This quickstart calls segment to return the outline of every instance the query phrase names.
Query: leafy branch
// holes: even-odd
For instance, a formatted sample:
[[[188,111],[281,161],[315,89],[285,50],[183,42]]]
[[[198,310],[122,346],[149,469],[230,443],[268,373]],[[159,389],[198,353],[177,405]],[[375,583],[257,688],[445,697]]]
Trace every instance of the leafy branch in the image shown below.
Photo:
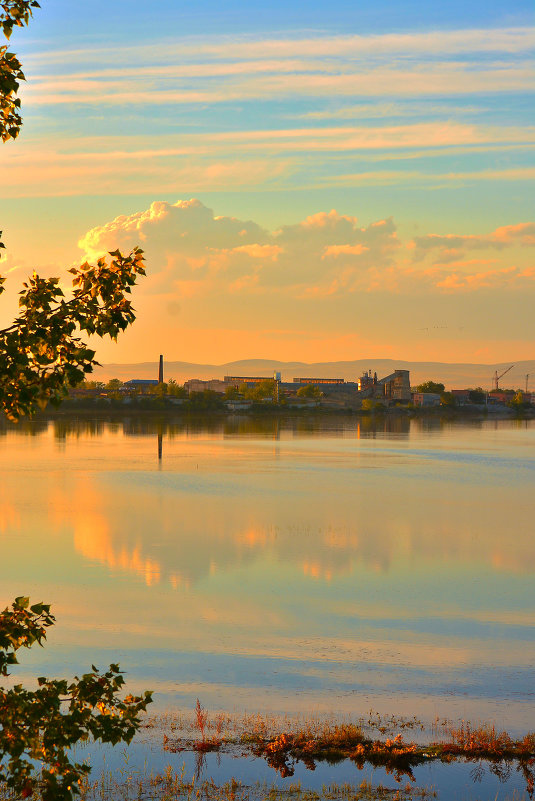
[[[0,138],[5,142],[18,136],[22,125],[22,119],[20,113],[21,102],[17,95],[20,85],[20,81],[25,81],[25,76],[22,70],[22,66],[16,55],[8,51],[7,45],[1,45],[0,50]],[[33,9],[40,7],[37,0],[0,0],[0,28],[8,41],[15,27],[20,27],[27,25],[33,14]]]
[[[18,26],[21,27],[28,24],[30,19],[33,15],[33,9],[41,7],[37,0],[0,0],[0,25],[6,38],[9,39],[14,27]]]
[[[30,797],[38,788],[44,801],[69,801],[80,792],[80,787],[90,771],[90,766],[70,760],[69,749],[75,744],[90,738],[105,743],[130,742],[140,725],[140,715],[152,701],[152,694],[147,691],[141,696],[128,695],[122,699],[119,695],[125,683],[123,672],[113,663],[103,674],[93,665],[91,671],[71,681],[39,678],[37,690],[26,690],[19,684],[8,690],[0,687],[0,780],[24,798]],[[19,597],[0,614],[0,675],[8,676],[8,667],[18,663],[16,652],[22,647],[30,647],[37,642],[40,646],[46,638],[46,629],[56,621],[48,605],[40,603],[30,606],[28,597]],[[40,769],[36,774],[35,763]]]
[[[76,386],[98,363],[95,358],[95,353],[78,334],[109,336],[113,339],[135,320],[135,313],[129,296],[138,276],[145,275],[143,252],[140,248],[135,248],[130,254],[125,256],[118,250],[110,253],[111,260],[100,258],[95,266],[86,263],[69,271],[73,276],[73,297],[67,301],[57,278],[42,279],[36,273],[24,284],[19,296],[20,313],[12,325],[0,331],[0,407],[10,419],[16,421],[23,415],[30,414],[49,403],[57,406],[68,392],[69,387]],[[0,293],[2,292],[4,279],[0,277]]]

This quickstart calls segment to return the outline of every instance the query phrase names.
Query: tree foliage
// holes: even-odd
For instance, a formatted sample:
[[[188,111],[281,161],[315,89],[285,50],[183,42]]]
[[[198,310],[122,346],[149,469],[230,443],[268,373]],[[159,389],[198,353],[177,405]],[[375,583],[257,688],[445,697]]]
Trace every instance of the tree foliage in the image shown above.
[[[323,396],[323,394],[320,388],[317,384],[307,384],[307,385],[300,387],[297,392],[297,396],[301,398],[315,399],[318,400]]]
[[[172,397],[185,399],[188,397],[188,393],[184,386],[179,385],[175,379],[170,379],[167,385],[167,394]]]
[[[123,700],[119,695],[124,685],[123,672],[113,663],[105,673],[92,666],[91,671],[71,681],[37,678],[37,690],[26,690],[19,683],[10,689],[0,688],[0,780],[24,799],[39,790],[44,801],[68,801],[79,794],[81,784],[90,771],[89,765],[70,760],[69,748],[87,739],[114,744],[131,741],[140,724],[140,715],[152,701],[150,691],[138,696],[127,695]],[[9,676],[8,667],[18,664],[17,653],[21,648],[44,643],[46,631],[55,621],[48,605],[42,603],[30,605],[28,597],[20,597],[0,613],[0,676]]]
[[[22,65],[14,53],[8,52],[8,45],[1,45],[0,50],[0,138],[5,142],[18,136],[22,123],[20,112],[21,100],[17,97],[21,81],[25,80]],[[34,9],[39,7],[37,0],[0,0],[0,28],[8,41],[15,26],[21,27],[28,24]]]
[[[111,378],[107,383],[104,388],[108,391],[115,392],[119,390],[123,386],[123,382],[121,380],[116,378]]]
[[[251,385],[245,383],[240,386],[240,392],[244,398],[256,402],[268,399],[275,399],[276,393],[276,382],[272,379],[265,379]]]
[[[519,389],[514,395],[509,402],[508,404],[514,408],[521,408],[529,404],[528,403],[525,393]]]
[[[206,389],[201,391],[189,393],[189,405],[192,410],[219,409],[223,409],[223,395],[215,391]]]
[[[451,407],[456,406],[456,399],[452,392],[441,392],[441,405]]]
[[[19,294],[20,313],[12,325],[0,331],[0,407],[12,421],[35,411],[49,402],[56,404],[98,364],[93,351],[79,334],[115,337],[136,319],[128,296],[139,275],[145,275],[142,250],[136,247],[128,256],[117,250],[109,254],[111,259],[102,258],[93,266],[86,263],[72,270],[72,297],[66,299],[58,278],[42,279],[34,272]],[[17,137],[21,127],[20,101],[17,95],[19,83],[24,77],[20,62],[5,46],[0,46],[0,137],[4,142]],[[0,0],[0,29],[8,40],[14,27],[27,25],[35,8],[39,7],[37,0]],[[4,278],[0,277],[0,295],[4,290]],[[1,241],[0,231],[0,249],[5,247]]]
[[[362,402],[362,408],[364,411],[381,412],[385,410],[385,405],[380,401],[370,398],[365,398]]]
[[[471,403],[480,404],[484,403],[486,398],[486,392],[480,387],[475,388],[469,391],[469,400]]]
[[[134,311],[128,296],[139,275],[144,275],[143,252],[136,247],[127,257],[117,251],[110,253],[111,260],[102,257],[94,267],[88,264],[72,269],[72,296],[67,300],[57,278],[41,279],[36,273],[24,284],[19,299],[20,313],[11,326],[0,331],[0,406],[11,420],[16,420],[48,402],[59,403],[70,387],[77,385],[96,364],[95,354],[78,334],[115,337],[134,320]],[[140,724],[139,716],[151,701],[151,695],[119,697],[125,681],[118,665],[112,664],[104,674],[96,668],[70,682],[39,677],[36,690],[28,690],[18,683],[10,689],[0,688],[0,779],[19,796],[27,799],[38,788],[44,801],[67,801],[79,793],[79,786],[90,770],[89,766],[70,760],[69,748],[90,737],[104,743],[130,742]],[[9,676],[8,667],[18,664],[17,653],[20,648],[44,643],[47,628],[56,621],[47,604],[31,605],[27,597],[20,597],[0,614],[0,676]],[[18,136],[22,122],[17,92],[24,75],[18,58],[4,44],[0,48],[0,138],[5,142]],[[8,40],[14,27],[26,25],[39,3],[35,0],[0,0],[0,29]],[[4,290],[4,278],[0,277],[0,295]]]
[[[137,247],[126,257],[119,251],[110,253],[111,259],[100,258],[95,266],[85,263],[79,268],[72,268],[72,297],[67,300],[57,278],[42,279],[35,273],[23,286],[19,299],[20,313],[12,325],[0,332],[0,407],[10,419],[17,420],[49,402],[58,405],[70,388],[77,385],[97,364],[95,353],[78,334],[109,336],[113,339],[136,319],[129,296],[139,274],[144,276],[143,251]],[[0,278],[0,292],[5,279]]]
[[[0,0],[0,26],[5,37],[9,39],[14,27],[21,27],[28,24],[34,8],[39,8],[40,4],[35,0]]]
[[[430,393],[439,394],[443,393],[445,389],[445,385],[443,383],[439,383],[429,380],[415,387],[415,391],[421,393]]]

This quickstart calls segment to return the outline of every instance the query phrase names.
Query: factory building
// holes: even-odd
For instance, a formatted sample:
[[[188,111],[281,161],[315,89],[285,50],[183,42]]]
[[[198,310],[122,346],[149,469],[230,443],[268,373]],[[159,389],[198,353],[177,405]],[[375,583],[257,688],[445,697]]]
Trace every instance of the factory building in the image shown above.
[[[143,393],[154,387],[158,386],[159,382],[157,379],[132,379],[124,382],[123,387],[127,390]]]
[[[398,402],[411,402],[410,375],[409,370],[395,370],[392,374],[380,379],[371,370],[366,372],[356,381],[347,381],[342,378],[316,377],[298,377],[289,382],[281,381],[281,372],[275,372],[272,376],[244,376],[226,375],[223,380],[217,379],[208,380],[194,379],[185,382],[184,387],[190,392],[210,390],[223,394],[229,388],[233,387],[238,389],[242,386],[253,387],[263,382],[275,380],[277,391],[289,397],[294,396],[300,388],[311,385],[318,386],[321,390],[325,400],[340,403],[347,403],[356,408],[364,398],[373,398],[388,404]]]
[[[415,406],[422,407],[437,407],[441,405],[441,395],[436,393],[424,393],[416,392],[412,394],[412,399]]]
[[[229,384],[222,380],[216,379],[206,380],[196,379],[192,379],[184,382],[184,387],[189,393],[194,392],[201,392],[206,390],[213,391],[224,394]]]
[[[388,404],[398,402],[411,402],[410,374],[409,370],[396,370],[384,378],[378,379],[377,374],[369,370],[364,373],[356,382],[346,381],[342,379],[318,378],[310,379],[306,378],[300,379],[294,379],[293,387],[297,388],[311,384],[319,386],[326,397],[350,397],[359,401],[366,398],[371,398],[379,400]],[[282,384],[282,388],[292,387],[292,385]]]
[[[273,379],[268,376],[257,377],[245,376],[225,376],[224,379],[228,386],[235,386],[237,387],[244,384],[250,386]]]
[[[410,372],[407,370],[395,370],[393,373],[377,381],[377,387],[383,387],[383,397],[388,401],[411,401]]]
[[[310,384],[317,385],[335,385],[346,384],[345,379],[333,378],[293,378],[293,383],[298,383],[304,385]]]

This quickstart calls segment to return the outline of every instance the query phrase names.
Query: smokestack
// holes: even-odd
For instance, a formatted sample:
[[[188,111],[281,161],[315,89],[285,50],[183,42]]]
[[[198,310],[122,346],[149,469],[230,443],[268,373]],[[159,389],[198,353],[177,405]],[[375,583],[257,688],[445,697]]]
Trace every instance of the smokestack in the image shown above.
[[[164,382],[163,360],[163,355],[160,355],[159,360],[159,376],[158,380],[160,384]]]

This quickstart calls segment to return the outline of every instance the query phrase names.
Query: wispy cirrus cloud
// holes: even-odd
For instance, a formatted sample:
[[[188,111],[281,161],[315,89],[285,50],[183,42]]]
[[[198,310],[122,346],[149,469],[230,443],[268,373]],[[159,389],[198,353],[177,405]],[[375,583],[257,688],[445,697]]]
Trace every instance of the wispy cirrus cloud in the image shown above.
[[[28,54],[33,79],[23,92],[27,102],[36,106],[66,104],[90,105],[95,104],[144,105],[211,104],[291,97],[425,97],[533,91],[533,65],[528,53],[535,45],[535,27],[525,28],[485,29],[356,35],[285,37],[253,37],[163,40],[150,45],[97,47]]]
[[[214,65],[206,80],[180,77],[151,76],[141,72],[137,80],[128,75],[113,80],[107,75],[99,77],[63,76],[35,79],[21,90],[25,102],[33,106],[71,104],[86,105],[129,104],[140,105],[215,104],[297,96],[302,97],[414,97],[464,96],[474,94],[491,95],[495,93],[533,91],[535,71],[531,62],[488,64],[482,65],[428,62],[415,65],[390,65],[347,67],[334,69],[317,64],[306,69],[267,69],[259,62],[257,70],[229,71],[227,66]],[[238,80],[234,76],[239,72],[244,75]]]
[[[186,186],[189,192],[232,190],[237,191],[256,190],[260,187],[268,189],[290,175],[294,167],[290,159],[242,158],[236,157],[222,158],[192,159],[189,153],[181,149],[177,152],[137,151],[133,153],[96,153],[60,154],[48,151],[33,153],[27,160],[22,156],[3,165],[3,197],[59,197],[85,195],[136,193],[175,193],[178,186]]]
[[[134,136],[130,138],[104,137],[56,140],[36,148],[31,140],[3,152],[2,187],[6,196],[18,197],[31,195],[44,196],[92,193],[98,190],[119,193],[130,190],[135,184],[139,192],[175,192],[178,185],[186,186],[189,192],[211,189],[271,188],[275,181],[291,181],[298,171],[303,186],[323,186],[438,185],[483,181],[526,181],[535,177],[535,167],[443,172],[395,169],[365,170],[347,173],[345,164],[333,162],[328,171],[318,171],[317,153],[329,158],[361,152],[370,161],[398,161],[402,158],[424,158],[438,155],[495,151],[502,149],[521,152],[535,145],[535,128],[487,126],[457,123],[420,123],[408,125],[386,126],[340,126],[317,129],[304,127],[282,129],[183,134],[177,147],[169,137],[156,147],[149,137]]]
[[[444,148],[452,149],[453,154],[469,152],[466,148],[482,151],[498,148],[529,148],[535,146],[535,126],[494,126],[448,121],[442,122],[434,121],[397,125],[305,127],[241,130],[205,133],[183,133],[178,144],[169,137],[160,137],[160,144],[155,146],[153,140],[147,136],[113,137],[83,137],[74,140],[58,138],[37,150],[32,142],[24,142],[16,149],[12,149],[5,160],[6,166],[18,163],[37,163],[43,160],[66,163],[79,160],[100,161],[114,161],[201,155],[228,155],[238,152],[301,152],[321,150],[334,153],[346,151],[369,150],[418,149],[417,157],[421,157],[423,148],[427,149],[429,155],[437,155]],[[401,159],[406,154],[395,154]]]
[[[517,54],[531,50],[535,45],[535,27],[510,27],[506,28],[483,28],[361,35],[334,35],[270,37],[247,36],[162,39],[151,44],[119,45],[96,47],[65,48],[39,52],[30,56],[31,61],[37,63],[92,63],[96,60],[122,64],[128,61],[155,61],[164,62],[203,57],[216,60],[259,59],[336,56],[384,56],[394,54],[411,56],[426,54],[446,56],[464,53],[498,53]]]
[[[448,121],[442,122],[433,121],[391,126],[345,126],[314,128],[307,127],[282,129],[223,132],[211,134],[209,138],[211,142],[234,142],[242,148],[253,149],[271,147],[279,149],[308,149],[343,150],[389,148],[396,147],[449,146],[463,144],[472,144],[508,142],[529,143],[535,142],[535,127],[513,127],[485,126]]]
[[[345,105],[340,107],[289,115],[301,120],[370,119],[375,119],[410,116],[415,117],[426,117],[435,116],[443,118],[446,113],[449,117],[453,115],[458,116],[477,115],[489,110],[484,104],[478,105],[455,105],[449,104],[445,107],[444,103],[435,104],[423,101],[414,101],[410,99],[403,102],[398,101],[386,102],[368,102],[357,104]]]
[[[296,189],[357,186],[438,186],[470,181],[525,181],[530,169],[524,170],[528,148],[535,146],[535,128],[521,108],[512,116],[505,107],[512,97],[533,93],[535,72],[528,53],[535,42],[535,28],[505,28],[352,35],[281,35],[163,39],[153,43],[117,44],[28,55],[28,82],[21,95],[40,136],[6,152],[2,176],[3,189],[10,197],[123,193],[167,193],[281,188]],[[434,160],[465,155],[465,165],[419,164],[417,170],[397,170],[395,162],[404,158]],[[489,156],[486,164],[475,155],[510,150],[511,161],[497,169]],[[64,114],[69,130],[69,140],[63,142],[53,115]],[[392,161],[388,169],[371,170],[363,161]],[[300,124],[280,124],[291,119],[304,121]],[[86,137],[89,129],[101,137]]]
[[[446,173],[400,170],[385,170],[371,171],[333,176],[325,181],[323,185],[380,186],[421,184],[436,187],[452,184],[462,184],[478,182],[505,181],[531,181],[535,179],[535,167],[527,168],[483,169],[478,171],[454,172]]]

